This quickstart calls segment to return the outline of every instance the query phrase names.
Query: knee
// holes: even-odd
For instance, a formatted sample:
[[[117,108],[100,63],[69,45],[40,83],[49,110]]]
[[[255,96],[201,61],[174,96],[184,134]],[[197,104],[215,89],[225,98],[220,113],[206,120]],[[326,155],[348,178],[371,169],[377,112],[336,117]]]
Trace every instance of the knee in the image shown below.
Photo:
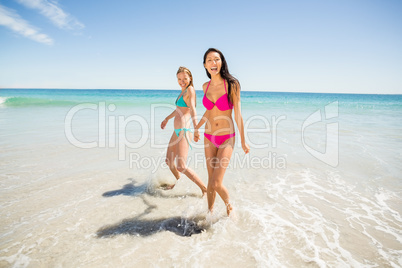
[[[181,163],[179,162],[177,166],[177,170],[181,173],[185,172],[187,168],[185,163]]]
[[[165,162],[170,168],[174,167],[174,161],[170,160],[172,159],[167,158],[166,157]]]
[[[208,185],[208,189],[209,188],[214,191],[219,191],[222,185],[220,185],[222,184],[216,181],[214,181]]]

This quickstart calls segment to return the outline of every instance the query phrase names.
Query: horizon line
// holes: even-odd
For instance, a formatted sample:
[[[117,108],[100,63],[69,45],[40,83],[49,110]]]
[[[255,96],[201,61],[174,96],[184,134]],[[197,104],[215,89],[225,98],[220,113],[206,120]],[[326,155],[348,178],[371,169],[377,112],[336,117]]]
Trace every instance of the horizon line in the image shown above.
[[[180,91],[180,89],[151,89],[129,88],[64,88],[42,87],[34,87],[30,88],[26,87],[0,87],[0,90],[5,89],[20,89],[33,90],[37,89],[52,90],[147,90],[151,91],[156,90],[169,91]],[[241,90],[244,92],[255,92],[278,93],[289,93],[312,94],[340,94],[363,95],[402,95],[402,93],[368,93],[346,92],[324,92],[302,91],[282,91],[260,90]],[[198,91],[203,91],[201,90],[195,90]]]

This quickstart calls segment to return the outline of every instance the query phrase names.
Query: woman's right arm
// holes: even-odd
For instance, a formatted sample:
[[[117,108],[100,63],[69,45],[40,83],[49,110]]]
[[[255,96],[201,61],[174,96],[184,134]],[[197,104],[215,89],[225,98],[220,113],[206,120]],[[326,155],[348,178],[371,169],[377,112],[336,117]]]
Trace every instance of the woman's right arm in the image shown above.
[[[207,121],[208,115],[206,115],[210,112],[207,110],[206,111],[199,122],[195,128],[197,130]]]
[[[206,110],[201,119],[197,125],[194,129],[194,141],[197,142],[198,142],[199,138],[199,128],[207,121],[208,115],[209,110]],[[203,84],[203,91],[205,95],[205,91],[208,84],[208,82],[207,82]]]
[[[166,126],[168,122],[171,118],[175,117],[177,111],[176,110],[174,111],[162,121],[161,126],[161,127],[163,130]]]

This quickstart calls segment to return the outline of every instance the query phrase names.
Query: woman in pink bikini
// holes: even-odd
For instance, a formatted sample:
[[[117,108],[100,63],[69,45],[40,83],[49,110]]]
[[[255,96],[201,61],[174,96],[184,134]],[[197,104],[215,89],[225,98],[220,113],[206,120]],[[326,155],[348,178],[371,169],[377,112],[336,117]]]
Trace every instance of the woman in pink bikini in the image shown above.
[[[196,127],[194,135],[195,141],[199,141],[199,128],[206,122],[204,138],[205,155],[208,172],[207,198],[209,211],[212,213],[216,195],[218,193],[226,205],[228,216],[232,209],[229,198],[228,190],[222,184],[224,175],[233,151],[235,140],[235,128],[233,123],[232,114],[233,109],[236,123],[240,133],[241,142],[243,150],[247,154],[250,150],[249,146],[245,143],[243,119],[241,114],[240,93],[240,82],[229,73],[227,64],[222,52],[213,48],[209,48],[204,55],[204,67],[208,76],[211,80],[203,85],[204,96],[203,99],[203,104],[207,110]]]

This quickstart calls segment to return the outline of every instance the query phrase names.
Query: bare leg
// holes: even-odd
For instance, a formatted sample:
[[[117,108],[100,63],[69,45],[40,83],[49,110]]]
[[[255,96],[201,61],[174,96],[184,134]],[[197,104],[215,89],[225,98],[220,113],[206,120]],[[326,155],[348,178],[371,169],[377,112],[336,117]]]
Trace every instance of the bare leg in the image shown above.
[[[166,163],[169,167],[171,171],[177,180],[180,178],[180,174],[178,170],[177,169],[175,162],[176,156],[176,149],[177,141],[178,137],[176,135],[174,131],[173,133],[169,142],[169,143],[166,155]],[[168,190],[173,188],[174,187],[174,183],[173,185],[167,185],[163,187],[164,189]]]
[[[215,200],[216,196],[216,193],[212,186],[212,178],[215,167],[215,160],[218,149],[206,138],[204,136],[204,149],[205,153],[208,176],[207,196],[208,206],[209,211],[212,212],[213,210]]]
[[[180,133],[179,137],[179,141],[176,145],[176,150],[177,170],[180,172],[184,174],[198,186],[201,190],[203,195],[206,193],[207,189],[205,185],[195,172],[190,168],[186,165],[187,160],[189,145],[185,137],[184,136],[184,131]]]
[[[216,156],[215,160],[209,160],[215,162],[215,165],[213,167],[213,172],[209,178],[208,187],[208,194],[211,196],[208,199],[208,205],[211,212],[213,208],[213,204],[215,200],[216,192],[218,193],[226,205],[227,212],[228,216],[232,210],[232,207],[229,202],[229,194],[227,188],[223,184],[223,179],[226,169],[229,164],[231,156],[232,156],[234,143],[235,140],[234,137],[229,139],[217,149]],[[209,149],[210,153],[214,152],[210,149]],[[212,145],[211,147],[216,147]],[[207,163],[208,166],[208,160]]]

